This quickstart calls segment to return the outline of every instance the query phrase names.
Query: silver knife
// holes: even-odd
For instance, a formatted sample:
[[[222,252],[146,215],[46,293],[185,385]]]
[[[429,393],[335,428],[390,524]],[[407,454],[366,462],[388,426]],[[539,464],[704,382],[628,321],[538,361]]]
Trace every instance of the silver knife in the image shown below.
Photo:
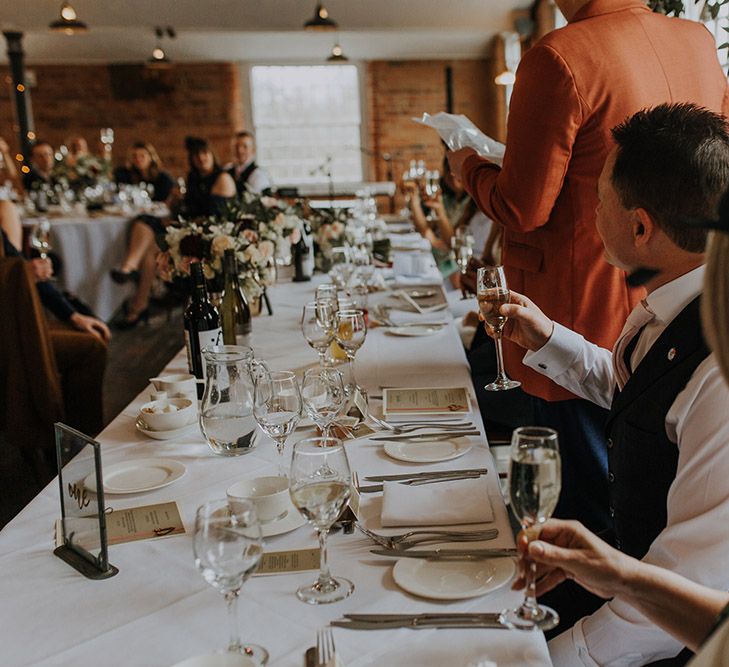
[[[478,436],[482,434],[477,430],[445,431],[422,434],[413,434],[394,436],[382,436],[369,439],[373,441],[389,442],[406,441],[415,441],[432,440],[440,438],[448,439],[455,437]]]
[[[441,561],[473,561],[503,557],[518,557],[518,552],[516,548],[462,549],[440,549],[416,551],[411,550],[407,551],[381,548],[370,550],[373,554],[398,558],[399,557],[416,558]]]
[[[417,473],[408,473],[385,475],[373,475],[364,477],[368,481],[378,482],[391,481],[396,481],[437,477],[443,477],[447,475],[475,474],[484,475],[488,473],[488,469],[484,468],[466,469],[421,472]]]
[[[343,614],[344,619],[369,622],[380,622],[403,621],[417,622],[433,620],[498,620],[501,616],[501,612],[451,612],[435,613],[431,613],[377,614],[366,614],[354,613]]]
[[[367,630],[407,628],[414,629],[437,628],[495,628],[502,629],[507,627],[500,621],[500,614],[464,614],[448,616],[425,615],[399,616],[395,615],[390,619],[376,619],[375,615],[370,616],[374,620],[363,620],[347,617],[343,619],[332,621],[330,625],[343,628]]]
[[[398,482],[401,484],[413,486],[417,486],[444,482],[455,481],[466,479],[474,479],[480,477],[480,473],[465,473],[460,475],[445,475],[441,477],[435,477],[414,479]],[[376,484],[374,485],[359,486],[357,490],[361,493],[375,493],[384,491],[384,484]]]

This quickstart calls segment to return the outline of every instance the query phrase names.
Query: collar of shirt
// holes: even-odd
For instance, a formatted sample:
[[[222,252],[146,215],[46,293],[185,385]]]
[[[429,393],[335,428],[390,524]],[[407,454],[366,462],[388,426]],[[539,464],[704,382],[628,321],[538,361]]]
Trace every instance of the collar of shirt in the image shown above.
[[[569,22],[572,23],[596,16],[628,10],[651,11],[643,0],[591,0],[577,11]]]
[[[631,371],[635,369],[653,344],[663,332],[668,325],[702,290],[705,269],[703,265],[675,279],[651,292],[645,299],[645,306],[655,315],[654,319],[645,326],[630,358]],[[642,307],[638,304],[636,308]]]
[[[253,163],[255,158],[251,158],[243,164],[235,164],[235,168],[236,180],[249,165]]]

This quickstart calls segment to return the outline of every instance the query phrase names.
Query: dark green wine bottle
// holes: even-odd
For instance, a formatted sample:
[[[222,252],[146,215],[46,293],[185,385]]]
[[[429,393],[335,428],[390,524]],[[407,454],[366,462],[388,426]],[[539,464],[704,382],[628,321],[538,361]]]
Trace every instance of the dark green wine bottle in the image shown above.
[[[244,292],[239,283],[236,257],[234,249],[226,249],[224,256],[224,288],[220,310],[224,344],[229,345],[250,345],[250,336],[252,328],[252,321],[250,308]]]

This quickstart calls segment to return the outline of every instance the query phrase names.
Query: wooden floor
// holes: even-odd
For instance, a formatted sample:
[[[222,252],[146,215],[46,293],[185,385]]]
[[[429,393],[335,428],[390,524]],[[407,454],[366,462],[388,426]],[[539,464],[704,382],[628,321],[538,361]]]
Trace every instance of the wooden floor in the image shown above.
[[[109,345],[107,366],[104,384],[104,414],[105,424],[110,422],[148,383],[148,378],[155,376],[184,345],[181,307],[177,307],[174,311],[154,313],[147,326],[141,323],[133,329],[125,331],[112,330],[113,336]],[[15,451],[0,441],[0,499],[0,528],[13,518],[39,491],[34,478]]]

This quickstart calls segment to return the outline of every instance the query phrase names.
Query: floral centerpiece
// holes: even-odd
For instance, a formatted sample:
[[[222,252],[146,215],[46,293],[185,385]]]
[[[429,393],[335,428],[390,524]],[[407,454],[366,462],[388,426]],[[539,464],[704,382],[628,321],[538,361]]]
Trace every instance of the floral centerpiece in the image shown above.
[[[309,222],[311,226],[315,247],[315,265],[318,270],[326,272],[331,268],[332,260],[332,249],[346,244],[346,228],[351,216],[349,209],[335,208],[312,209],[309,218]]]
[[[292,244],[298,242],[303,224],[295,209],[276,199],[245,193],[241,201],[232,204],[222,216],[192,221],[182,220],[167,228],[164,238],[159,240],[161,251],[157,257],[157,273],[166,283],[189,278],[191,264],[197,261],[202,262],[204,273],[212,292],[221,292],[223,287],[223,258],[225,250],[229,248],[235,250],[239,273],[239,280],[249,299],[259,298],[276,279],[276,259],[290,257]]]
[[[86,188],[94,188],[102,182],[109,180],[111,164],[105,159],[89,154],[76,156],[72,161],[66,156],[55,164],[52,175],[59,181],[78,194],[83,192]]]

